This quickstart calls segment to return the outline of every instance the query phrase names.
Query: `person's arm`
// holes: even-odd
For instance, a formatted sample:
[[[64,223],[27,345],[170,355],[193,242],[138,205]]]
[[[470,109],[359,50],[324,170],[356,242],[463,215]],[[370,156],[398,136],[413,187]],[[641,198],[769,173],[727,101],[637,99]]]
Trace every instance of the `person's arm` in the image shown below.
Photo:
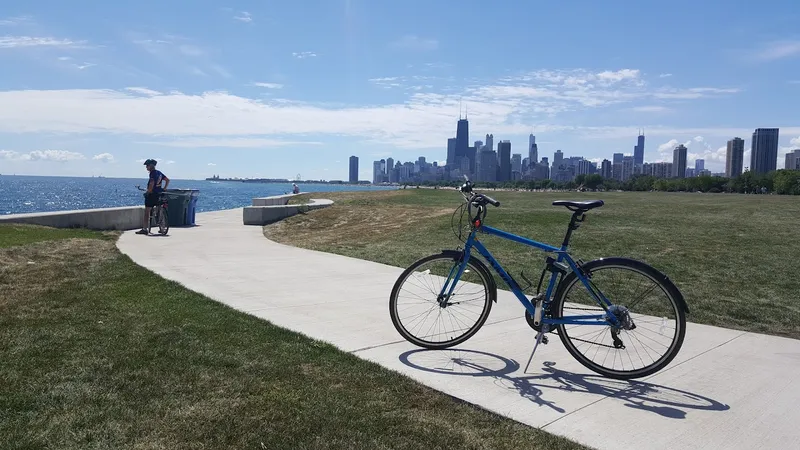
[[[163,189],[165,190],[167,189],[170,182],[170,180],[167,176],[162,174],[164,182],[165,182]]]

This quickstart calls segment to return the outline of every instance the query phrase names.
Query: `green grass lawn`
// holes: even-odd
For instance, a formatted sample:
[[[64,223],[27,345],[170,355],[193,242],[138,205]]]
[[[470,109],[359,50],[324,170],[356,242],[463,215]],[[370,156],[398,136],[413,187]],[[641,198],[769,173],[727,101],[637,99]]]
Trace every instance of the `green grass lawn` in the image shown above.
[[[791,196],[643,192],[577,193],[494,192],[490,194],[503,203],[500,208],[490,207],[485,223],[518,234],[556,245],[561,243],[571,214],[564,208],[550,205],[556,199],[603,199],[607,204],[588,213],[586,221],[574,235],[571,246],[574,256],[587,261],[600,257],[625,256],[643,260],[669,275],[683,293],[690,307],[689,321],[800,339],[800,279],[797,275],[800,247],[796,226],[800,212],[800,201]],[[301,197],[331,198],[335,206],[293,217],[265,227],[266,236],[279,242],[405,267],[420,257],[460,244],[451,230],[451,215],[462,200],[457,190],[408,189],[385,192],[309,194]],[[499,261],[520,281],[518,274],[523,271],[529,279],[538,280],[544,257],[541,252],[487,235],[482,239]]]
[[[0,228],[0,449],[56,448],[60,449],[127,448],[148,449],[397,448],[416,449],[501,448],[578,449],[576,444],[465,404],[379,366],[229,308],[154,275],[117,252],[113,234],[17,226]]]

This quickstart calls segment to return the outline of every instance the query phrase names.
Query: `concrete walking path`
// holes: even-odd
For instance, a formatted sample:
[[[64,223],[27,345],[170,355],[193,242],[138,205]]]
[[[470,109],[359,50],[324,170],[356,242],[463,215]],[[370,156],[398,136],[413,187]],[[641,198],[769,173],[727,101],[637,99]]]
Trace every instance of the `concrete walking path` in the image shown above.
[[[426,385],[515,420],[599,449],[769,449],[800,448],[800,341],[689,323],[682,351],[668,367],[648,378],[630,382],[607,379],[585,369],[566,352],[557,336],[538,350],[527,373],[523,373],[532,347],[534,333],[523,319],[524,309],[512,294],[502,290],[486,325],[471,339],[452,350],[432,351],[415,347],[401,338],[391,323],[388,306],[390,290],[403,269],[346,257],[285,246],[265,239],[260,226],[242,226],[242,209],[197,214],[197,227],[171,229],[168,237],[145,237],[126,231],[117,243],[121,251],[139,264],[190,289],[236,309],[333,345],[406,375]]]

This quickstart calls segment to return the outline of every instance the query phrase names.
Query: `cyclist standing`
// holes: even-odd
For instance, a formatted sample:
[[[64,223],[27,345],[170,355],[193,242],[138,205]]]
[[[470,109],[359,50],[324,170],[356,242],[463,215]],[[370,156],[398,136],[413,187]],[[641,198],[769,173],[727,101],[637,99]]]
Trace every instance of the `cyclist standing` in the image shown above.
[[[148,235],[148,223],[150,219],[151,208],[157,206],[159,197],[162,192],[167,189],[170,181],[168,177],[156,169],[157,161],[153,159],[147,159],[144,163],[149,173],[149,178],[146,192],[145,193],[145,212],[143,222],[143,227],[137,234]],[[162,183],[165,183],[162,188]]]

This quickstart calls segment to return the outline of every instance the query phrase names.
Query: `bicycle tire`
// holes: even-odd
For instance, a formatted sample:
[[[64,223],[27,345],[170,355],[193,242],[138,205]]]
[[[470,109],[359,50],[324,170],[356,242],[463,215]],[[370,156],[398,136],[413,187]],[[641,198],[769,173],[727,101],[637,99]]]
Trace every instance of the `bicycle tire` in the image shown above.
[[[667,366],[677,355],[681,348],[685,338],[686,326],[685,313],[688,309],[680,291],[668,277],[656,269],[643,262],[627,258],[602,258],[582,265],[583,271],[590,274],[606,269],[621,269],[636,272],[648,278],[656,284],[667,297],[675,314],[677,327],[670,345],[666,353],[653,363],[639,369],[629,371],[609,369],[588,359],[584,354],[580,352],[570,338],[565,325],[557,325],[558,334],[567,351],[579,362],[587,368],[608,378],[624,380],[646,377],[655,373]],[[575,285],[586,293],[586,288],[580,281],[575,272],[571,272],[559,284],[553,303],[550,309],[553,319],[563,318],[563,307],[569,292]]]
[[[168,209],[162,206],[163,207],[159,207],[159,222],[163,222],[163,232],[162,229],[162,225],[159,223],[159,233],[166,236],[169,230],[169,222]]]
[[[483,282],[484,292],[483,307],[481,313],[475,323],[465,333],[444,342],[433,342],[420,338],[409,331],[398,316],[398,295],[411,274],[419,267],[431,262],[438,260],[454,264],[462,260],[463,252],[453,251],[445,251],[425,257],[413,263],[399,276],[392,289],[389,303],[390,317],[395,328],[402,337],[412,344],[429,349],[445,349],[463,343],[477,333],[485,323],[491,311],[492,302],[496,302],[497,290],[494,280],[485,265],[478,259],[471,256],[467,266],[476,272]]]

